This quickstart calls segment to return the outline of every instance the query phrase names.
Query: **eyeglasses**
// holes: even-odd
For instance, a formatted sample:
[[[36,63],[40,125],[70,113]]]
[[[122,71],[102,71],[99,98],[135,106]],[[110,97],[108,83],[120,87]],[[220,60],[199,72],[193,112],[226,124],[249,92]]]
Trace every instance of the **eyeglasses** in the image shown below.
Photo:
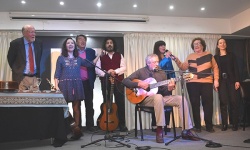
[[[203,45],[199,42],[195,43],[193,43],[194,46],[198,46]]]
[[[149,63],[154,64],[159,63],[159,61],[158,61],[153,61]]]

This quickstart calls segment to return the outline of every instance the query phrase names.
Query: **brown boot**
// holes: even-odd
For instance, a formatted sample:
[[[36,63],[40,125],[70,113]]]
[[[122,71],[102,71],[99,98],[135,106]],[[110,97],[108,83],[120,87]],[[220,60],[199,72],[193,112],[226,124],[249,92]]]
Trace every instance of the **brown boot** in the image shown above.
[[[164,143],[163,135],[163,131],[161,126],[157,126],[156,133],[156,142],[159,143]]]

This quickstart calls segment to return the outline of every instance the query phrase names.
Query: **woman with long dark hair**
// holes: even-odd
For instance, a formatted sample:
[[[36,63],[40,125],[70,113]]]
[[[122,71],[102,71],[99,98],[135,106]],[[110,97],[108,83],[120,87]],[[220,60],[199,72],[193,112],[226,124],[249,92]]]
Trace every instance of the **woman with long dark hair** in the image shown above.
[[[80,112],[81,101],[85,99],[85,95],[82,84],[82,80],[80,74],[80,68],[81,66],[90,67],[94,67],[94,65],[78,56],[79,55],[75,41],[71,38],[69,36],[63,43],[62,49],[61,56],[58,57],[56,65],[56,69],[54,77],[55,79],[55,88],[63,93],[63,95],[67,103],[72,103],[73,110],[74,124],[72,127],[73,129],[73,135],[70,140],[79,140],[82,135],[80,124],[81,118],[81,110]],[[97,63],[96,62],[100,55],[99,54],[95,60],[93,60],[93,63]]]
[[[159,66],[161,69],[166,71],[166,74],[168,79],[173,78],[175,78],[174,67],[173,69],[172,59],[169,57],[165,57],[165,53],[169,50],[166,50],[166,44],[165,42],[160,40],[160,41],[155,42],[154,46],[154,50],[153,53],[157,55],[159,59]]]
[[[219,68],[220,76],[219,81],[219,85],[220,85],[218,89],[219,94],[220,106],[222,122],[222,126],[221,131],[226,131],[228,127],[228,111],[230,115],[229,115],[232,125],[232,130],[237,132],[238,128],[238,124],[239,114],[238,105],[237,90],[239,89],[240,85],[239,81],[240,81],[239,73],[236,60],[234,55],[227,50],[227,45],[225,39],[221,38],[217,41],[216,53],[215,56],[214,56]]]

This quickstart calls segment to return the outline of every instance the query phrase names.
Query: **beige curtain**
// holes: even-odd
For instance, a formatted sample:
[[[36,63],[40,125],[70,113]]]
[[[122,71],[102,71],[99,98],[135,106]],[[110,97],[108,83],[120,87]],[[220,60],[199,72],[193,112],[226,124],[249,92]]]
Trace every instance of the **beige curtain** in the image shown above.
[[[136,70],[140,68],[145,66],[145,58],[148,54],[153,53],[153,48],[155,41],[162,40],[166,42],[166,48],[169,50],[183,62],[189,54],[193,52],[191,48],[191,42],[193,38],[199,37],[203,38],[206,42],[207,46],[207,50],[211,52],[214,56],[217,39],[221,37],[220,35],[202,34],[184,34],[162,33],[129,33],[124,35],[124,57],[126,58],[127,68],[127,72],[126,77],[132,73]],[[135,105],[130,103],[128,100],[125,102],[126,106],[126,120],[129,130],[134,129],[135,127],[134,119],[135,115],[134,109]],[[214,108],[213,113],[214,111],[213,122],[215,124],[220,124],[220,113],[218,99],[218,94],[214,91]],[[151,129],[151,118],[150,114],[146,113],[142,113],[143,117],[143,129]],[[177,108],[174,108],[175,118],[175,122],[177,127],[182,127],[182,122],[179,118],[179,116]],[[177,87],[173,94],[181,95],[180,83],[177,83]],[[185,86],[184,93],[189,102],[187,91]],[[173,61],[174,70],[178,71],[178,68]],[[192,115],[191,106],[189,104],[190,111]],[[203,111],[201,111],[201,119],[203,116]],[[202,118],[202,126],[205,124]],[[178,73],[175,74],[178,76]],[[170,124],[171,126],[171,121]]]
[[[11,68],[9,66],[7,59],[7,55],[9,47],[10,42],[15,39],[22,36],[22,33],[17,31],[0,31],[0,69],[1,67],[0,76],[0,81],[11,81],[12,79],[12,75]]]

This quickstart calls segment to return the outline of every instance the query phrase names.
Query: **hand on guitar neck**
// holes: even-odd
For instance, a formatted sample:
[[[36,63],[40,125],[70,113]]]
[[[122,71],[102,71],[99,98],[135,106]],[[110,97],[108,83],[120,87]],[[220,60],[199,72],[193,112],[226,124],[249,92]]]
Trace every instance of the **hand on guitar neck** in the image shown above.
[[[116,73],[115,70],[111,69],[109,70],[108,71],[108,75],[109,73],[111,77],[115,77]]]

